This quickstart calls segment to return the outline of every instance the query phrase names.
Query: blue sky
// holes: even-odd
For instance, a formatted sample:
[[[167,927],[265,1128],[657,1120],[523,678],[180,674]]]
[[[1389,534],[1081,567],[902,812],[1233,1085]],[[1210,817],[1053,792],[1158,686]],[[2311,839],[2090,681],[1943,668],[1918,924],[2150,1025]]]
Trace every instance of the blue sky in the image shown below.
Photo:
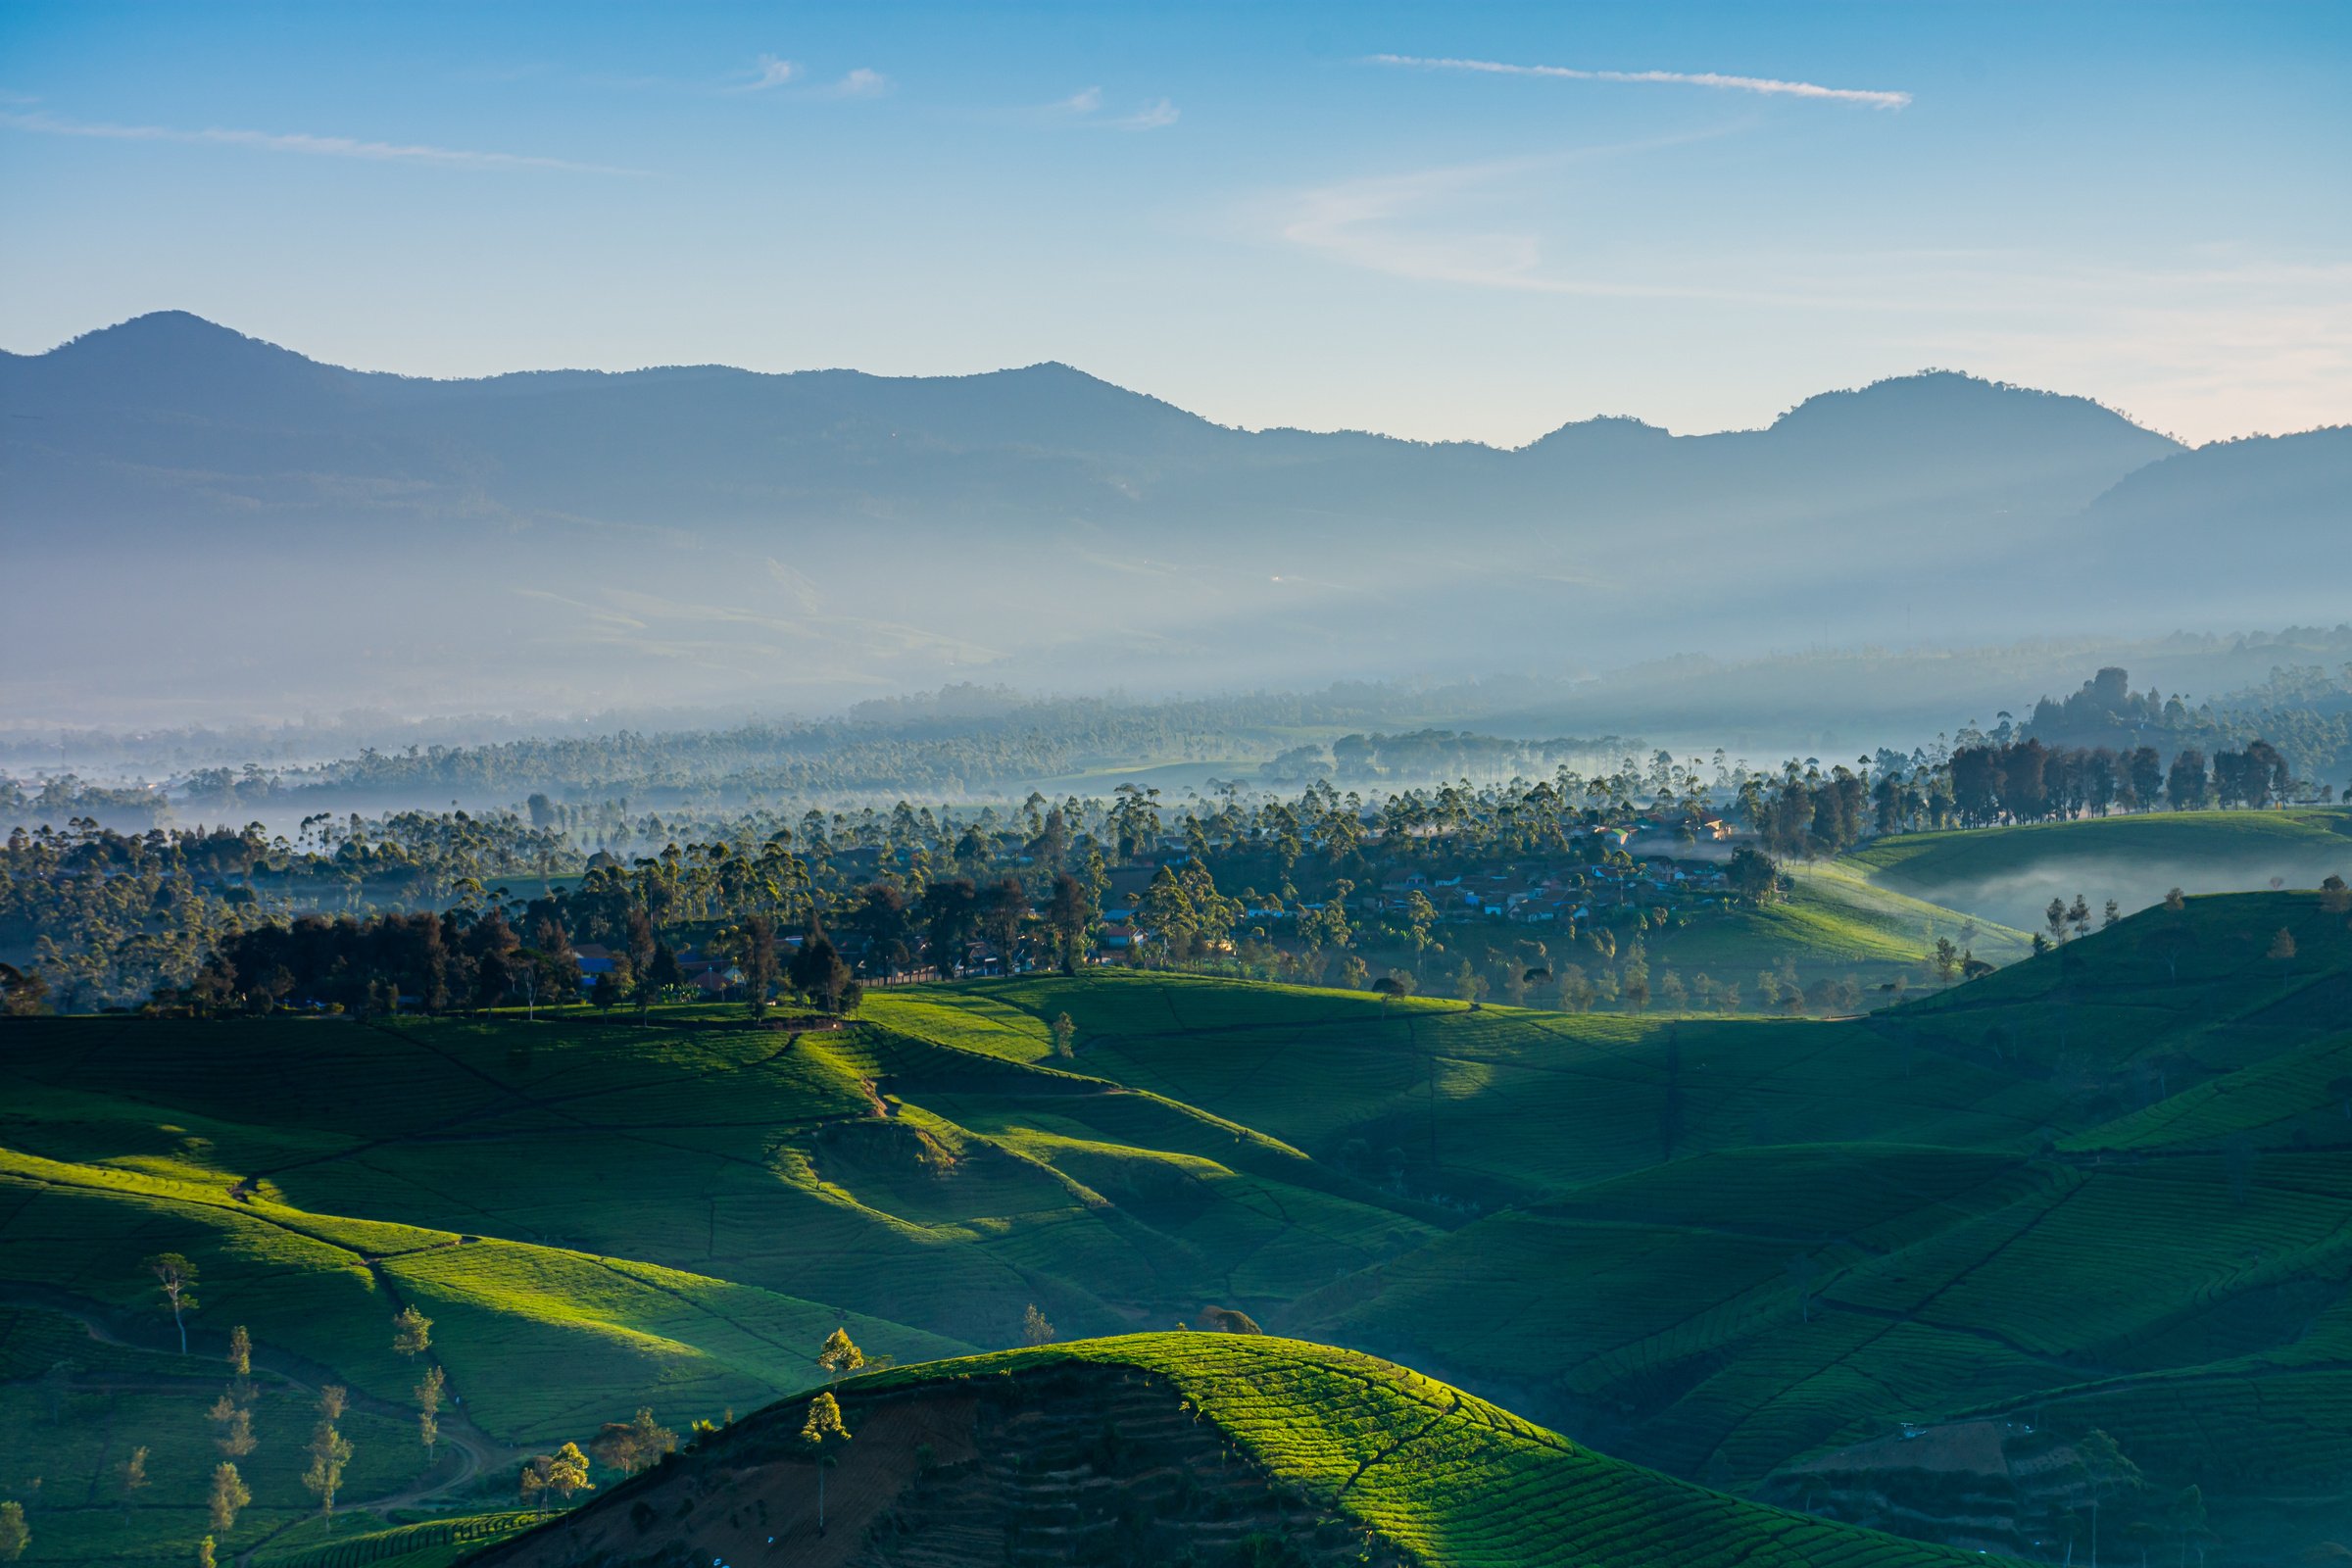
[[[1682,431],[1758,425],[1807,394],[1936,365],[2089,395],[2192,441],[2352,419],[2352,5],[1646,6],[167,5],[0,4],[0,346],[25,352],[150,309],[184,308],[326,360],[422,374],[685,363],[952,374],[1055,358],[1223,420],[1519,443],[1573,417],[1629,413]]]

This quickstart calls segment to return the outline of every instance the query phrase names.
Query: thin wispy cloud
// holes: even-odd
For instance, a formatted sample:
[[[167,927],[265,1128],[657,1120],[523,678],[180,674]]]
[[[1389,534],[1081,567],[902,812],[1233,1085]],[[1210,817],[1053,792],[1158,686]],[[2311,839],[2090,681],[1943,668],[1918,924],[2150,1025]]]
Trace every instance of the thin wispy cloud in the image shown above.
[[[762,54],[758,57],[749,79],[732,84],[727,90],[746,93],[760,92],[786,85],[800,78],[805,74],[796,62],[770,54]]]
[[[891,86],[890,78],[883,74],[866,68],[858,68],[850,71],[838,80],[819,90],[821,96],[847,99],[875,97],[887,92]]]
[[[1831,87],[1809,82],[1711,73],[1686,73],[1659,71],[1631,72],[1519,64],[1470,59],[1381,54],[1368,57],[1366,63],[1391,67],[1508,76],[1620,83],[1680,85],[1858,104],[1881,110],[1898,110],[1912,103],[1912,95],[1905,91]]]
[[[287,133],[221,127],[188,128],[74,121],[39,114],[0,114],[0,126],[40,134],[116,141],[231,146],[255,150],[390,163],[421,164],[448,168],[544,171],[618,175],[639,175],[639,171],[539,156],[293,132]]]
[[[1100,86],[1089,86],[1042,108],[1042,114],[1050,118],[1072,120],[1102,128],[1137,131],[1159,128],[1175,123],[1181,115],[1170,99],[1162,97],[1129,114],[1107,117],[1101,115],[1105,99]]]
[[[1152,105],[1132,115],[1111,122],[1117,129],[1146,130],[1158,128],[1175,123],[1181,115],[1170,100],[1163,97]]]

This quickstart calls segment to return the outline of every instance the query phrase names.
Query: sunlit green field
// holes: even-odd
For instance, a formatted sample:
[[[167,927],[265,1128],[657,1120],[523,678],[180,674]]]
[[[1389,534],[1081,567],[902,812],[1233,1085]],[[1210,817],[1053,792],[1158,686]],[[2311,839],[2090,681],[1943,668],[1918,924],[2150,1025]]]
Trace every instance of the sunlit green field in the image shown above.
[[[1476,1390],[1617,1455],[1735,1491],[1899,1423],[2000,1408],[2110,1432],[2163,1485],[2203,1485],[2226,1531],[2286,1550],[2352,1494],[2352,1338],[2340,1305],[2352,1284],[2352,933],[2310,893],[2190,900],[1963,986],[1851,1020],[1552,1012],[1119,970],[887,991],[849,1028],[794,1034],[718,1006],[469,1021],[60,1019],[9,1024],[0,1059],[0,1310],[9,1313],[0,1492],[41,1483],[28,1562],[184,1561],[194,1550],[227,1329],[248,1325],[269,1375],[253,1505],[233,1541],[309,1549],[297,1450],[320,1381],[353,1389],[356,1457],[333,1538],[512,1508],[518,1458],[649,1405],[670,1426],[751,1409],[813,1382],[816,1348],[835,1327],[906,1363],[1016,1343],[1032,1302],[1067,1337],[1161,1328],[1230,1305],[1280,1331],[1379,1352]],[[412,1425],[417,1363],[393,1351],[391,1316],[405,1303],[429,1316],[468,1455],[427,1468]],[[203,1270],[186,1361],[138,1260],[180,1250]],[[133,1445],[150,1446],[153,1483],[124,1508],[114,1471]],[[53,1424],[42,1378],[58,1359],[75,1362]],[[415,1535],[419,1565],[465,1544]],[[1071,1054],[1055,1054],[1052,1021],[1072,1019]]]

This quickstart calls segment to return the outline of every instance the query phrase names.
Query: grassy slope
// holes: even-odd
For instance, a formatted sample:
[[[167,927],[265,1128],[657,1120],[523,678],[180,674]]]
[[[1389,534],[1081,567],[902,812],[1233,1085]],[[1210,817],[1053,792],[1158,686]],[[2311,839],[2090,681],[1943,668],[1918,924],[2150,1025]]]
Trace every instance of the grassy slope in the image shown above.
[[[1804,981],[1853,974],[1874,988],[1898,976],[1924,983],[1923,961],[1938,936],[1949,937],[1990,962],[2005,963],[2027,955],[2030,940],[2021,932],[1876,883],[1843,863],[1788,866],[1793,887],[1788,899],[1761,909],[1743,909],[1653,936],[1650,943],[1653,982],[1669,963],[1688,977],[1699,973],[1741,984],[1753,1002],[1755,975],[1789,956]]]
[[[1009,1340],[1030,1299],[1076,1333],[1191,1317],[1208,1301],[1413,1360],[1564,1418],[1613,1451],[1732,1485],[1900,1419],[2028,1398],[2107,1426],[2170,1483],[2201,1479],[2223,1512],[2254,1464],[2318,1496],[2352,1480],[2352,1343],[2328,1314],[2352,1278],[2337,1229],[2351,1192],[2352,1127],[2339,1097],[2350,937],[2307,896],[2197,900],[1955,991],[1854,1022],[1564,1015],[1125,972],[893,992],[860,1028],[796,1041],[688,1009],[650,1029],[572,1018],[544,1024],[62,1021],[16,1028],[0,1063],[0,1276],[71,1298],[153,1338],[134,1259],[171,1245],[206,1264],[200,1348],[231,1323],[390,1399],[414,1378],[383,1344],[395,1296],[423,1303],[468,1410],[494,1434],[576,1439],[647,1398],[672,1423],[801,1384],[814,1344],[845,1309],[860,1342],[910,1356]],[[159,1423],[205,1437],[172,1396],[150,1410],[125,1400],[119,1437]],[[1053,1059],[1046,1021],[1066,1010],[1079,1028],[1075,1057]],[[36,1526],[38,1561],[98,1518]],[[2301,950],[2285,964],[2263,956],[2282,924]],[[112,1460],[83,1444],[74,1486]]]
[[[852,1384],[845,1402],[855,1422],[861,1396],[1082,1370],[1123,1379],[1139,1371],[1163,1380],[1270,1480],[1318,1507],[1342,1513],[1434,1568],[1556,1565],[1560,1568],[1917,1568],[1982,1558],[1761,1507],[1602,1456],[1485,1400],[1388,1362],[1351,1351],[1291,1340],[1198,1333],[1155,1333],[1015,1350],[887,1373]],[[756,1446],[765,1428],[789,1429],[802,1415],[797,1401],[764,1413],[739,1437]],[[1056,1400],[1085,1397],[1063,1387]]]
[[[2011,827],[1901,835],[1875,841],[1842,860],[1888,889],[2028,930],[2038,929],[2048,899],[2085,894],[2095,906],[2114,897],[2128,911],[2153,905],[2174,885],[2193,894],[2259,890],[2267,887],[2315,888],[2328,874],[2352,875],[2352,809],[2299,808],[2271,811],[2160,812]]]

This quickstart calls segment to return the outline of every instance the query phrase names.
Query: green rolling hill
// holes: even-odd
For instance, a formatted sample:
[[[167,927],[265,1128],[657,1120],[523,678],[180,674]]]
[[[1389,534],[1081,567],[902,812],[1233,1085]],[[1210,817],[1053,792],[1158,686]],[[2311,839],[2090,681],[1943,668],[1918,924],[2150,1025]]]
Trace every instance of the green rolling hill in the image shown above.
[[[828,1480],[827,1534],[816,1532],[816,1469],[798,1442],[806,1402],[781,1403],[558,1523],[485,1550],[482,1568],[577,1568],[590,1562],[1063,1563],[1496,1564],[1524,1568],[1643,1568],[1660,1563],[1781,1568],[1910,1568],[1982,1559],[1759,1506],[1602,1457],[1485,1400],[1373,1357],[1321,1346],[1245,1335],[1164,1332],[1001,1353],[853,1380],[840,1396],[851,1437]]]
[[[1992,828],[1896,835],[1874,840],[1836,862],[1887,890],[2028,931],[2039,929],[2048,900],[2085,895],[2095,907],[2114,898],[2129,912],[2158,903],[2175,886],[2192,894],[2319,886],[2330,873],[2352,878],[2352,809],[2300,808],[2287,809],[2143,813]]]
[[[1131,1335],[1237,1307],[1274,1330],[1416,1366],[1622,1460],[1722,1492],[1966,1546],[2058,1559],[2095,1491],[2109,1519],[2188,1541],[2183,1488],[2198,1487],[2212,1563],[2266,1562],[2352,1535],[2352,930],[2314,894],[2191,898],[1968,984],[1854,1019],[1555,1013],[1125,971],[882,992],[843,1030],[759,1028],[732,1009],[466,1020],[68,1018],[9,1022],[0,1057],[0,1496],[32,1497],[33,1563],[186,1562],[203,1523],[226,1329],[244,1323],[257,1341],[256,1501],[221,1544],[258,1562],[343,1550],[446,1562],[513,1510],[516,1463],[647,1404],[675,1428],[799,1394],[833,1327],[910,1365],[1015,1343],[1032,1302],[1066,1336]],[[311,1402],[329,1381],[354,1391],[346,1510],[328,1527],[298,1481]],[[456,1399],[429,1463],[413,1429],[417,1363],[393,1353],[390,1318],[405,1303],[426,1313]],[[203,1272],[184,1358],[138,1260],[169,1249]],[[1481,1561],[1467,1538],[1341,1509],[1431,1562]],[[152,1485],[124,1495],[118,1467],[147,1446]],[[1125,1366],[1162,1347],[1239,1340],[1119,1341]],[[1051,1019],[1075,1024],[1074,1053],[1055,1055]],[[1657,1545],[1643,1562],[1714,1561]]]

